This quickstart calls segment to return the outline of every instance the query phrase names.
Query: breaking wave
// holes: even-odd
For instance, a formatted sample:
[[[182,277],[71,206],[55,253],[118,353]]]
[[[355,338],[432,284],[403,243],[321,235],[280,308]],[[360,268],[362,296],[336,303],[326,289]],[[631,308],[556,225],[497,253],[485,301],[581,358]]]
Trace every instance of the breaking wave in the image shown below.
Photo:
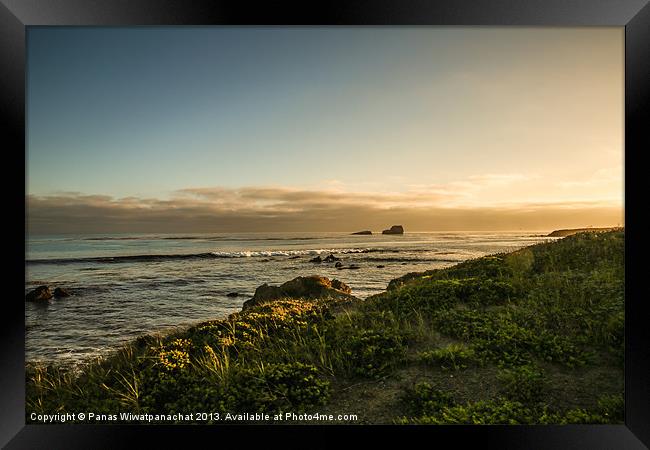
[[[255,251],[239,251],[227,252],[223,251],[207,252],[188,254],[165,254],[143,255],[106,256],[98,257],[68,258],[44,259],[34,259],[25,261],[29,264],[55,264],[78,263],[109,263],[132,262],[149,262],[165,260],[199,259],[222,258],[239,258],[272,257],[277,256],[286,257],[327,254],[345,254],[362,253],[389,252],[394,253],[399,251],[397,250],[348,248],[336,249],[328,249],[283,250]]]

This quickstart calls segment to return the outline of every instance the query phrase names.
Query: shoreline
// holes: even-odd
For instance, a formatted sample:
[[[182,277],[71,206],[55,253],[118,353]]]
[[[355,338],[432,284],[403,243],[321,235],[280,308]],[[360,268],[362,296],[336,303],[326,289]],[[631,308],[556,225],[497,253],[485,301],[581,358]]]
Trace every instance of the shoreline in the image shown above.
[[[357,296],[364,298],[384,291],[391,280],[407,273],[452,265],[466,259],[547,240],[522,233],[508,237],[480,237],[422,235],[392,237],[389,244],[364,245],[367,240],[357,241],[344,236],[333,245],[316,241],[301,243],[291,242],[281,256],[269,257],[257,248],[250,248],[261,257],[196,259],[147,257],[96,263],[85,261],[74,265],[44,264],[29,265],[26,292],[47,284],[51,289],[59,287],[71,292],[71,298],[61,300],[53,299],[47,303],[26,305],[26,324],[29,328],[26,355],[31,362],[76,364],[84,359],[107,353],[107,348],[115,349],[124,342],[150,332],[224,316],[241,308],[241,303],[252,296],[256,288],[263,283],[278,284],[304,274],[320,274],[330,278],[338,278],[350,284]],[[186,243],[170,245],[166,241],[140,243],[133,249],[135,253],[185,253]],[[312,255],[311,249],[327,249],[320,252],[321,260],[332,252],[342,259],[337,262],[311,263]],[[236,242],[224,249],[218,246],[212,250],[247,250],[249,245]],[[109,243],[118,254],[130,253],[131,246]],[[198,248],[196,253],[208,251],[214,245],[208,242],[190,245]],[[105,246],[92,244],[81,257],[97,249],[103,255]],[[354,253],[340,254],[333,247],[356,248]],[[68,246],[77,246],[78,242],[57,244],[57,248],[65,252]],[[283,243],[262,244],[273,248]],[[61,257],[78,256],[60,253]],[[382,247],[367,251],[366,247]]]
[[[166,326],[156,330],[148,331],[124,340],[121,344],[103,349],[96,355],[86,357],[80,360],[67,362],[55,359],[51,360],[33,360],[24,362],[29,366],[51,366],[59,369],[77,371],[82,368],[110,358],[140,339],[161,338],[180,333],[206,322],[222,320],[228,320],[231,316],[242,312],[243,304],[238,310],[219,316],[203,319],[197,319],[182,325]],[[555,237],[562,238],[583,232],[599,232],[622,231],[625,227],[610,227],[606,228],[583,228],[555,230],[549,234],[535,235],[539,237]],[[360,301],[364,301],[372,297],[386,293],[397,283],[424,274],[441,270],[440,268],[417,272],[407,272],[390,280],[382,291],[368,294],[363,297],[358,297]],[[493,254],[488,254],[480,257],[456,262],[452,260],[436,260],[452,264],[445,268],[450,268],[468,261],[493,256]],[[381,262],[386,259],[374,259],[370,257],[366,260]],[[568,232],[570,234],[551,236],[552,234]],[[238,297],[247,297],[246,301],[251,298],[245,294]],[[337,249],[328,249],[325,253],[331,252]],[[487,231],[484,233],[493,233],[493,231]],[[412,232],[416,233],[430,233],[428,232]],[[365,252],[372,253],[373,249]],[[316,269],[309,273],[317,272]],[[509,230],[502,233],[510,233]],[[540,244],[531,244],[531,246]],[[113,258],[107,257],[107,260]]]

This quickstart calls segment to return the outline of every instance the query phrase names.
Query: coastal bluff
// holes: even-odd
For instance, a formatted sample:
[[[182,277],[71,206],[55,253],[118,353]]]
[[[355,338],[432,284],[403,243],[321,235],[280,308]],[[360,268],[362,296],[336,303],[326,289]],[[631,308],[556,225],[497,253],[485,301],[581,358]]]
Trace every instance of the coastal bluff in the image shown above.
[[[565,237],[573,235],[579,233],[590,232],[595,233],[599,233],[615,231],[624,231],[624,227],[608,227],[594,228],[593,227],[589,228],[563,229],[553,231],[546,236],[549,237]]]

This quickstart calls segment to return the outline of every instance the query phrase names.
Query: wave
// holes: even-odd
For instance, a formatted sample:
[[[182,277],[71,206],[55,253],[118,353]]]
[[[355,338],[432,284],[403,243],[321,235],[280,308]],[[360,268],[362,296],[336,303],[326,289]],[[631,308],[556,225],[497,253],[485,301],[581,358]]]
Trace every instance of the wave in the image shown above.
[[[370,249],[346,248],[348,249],[317,249],[295,250],[256,251],[221,252],[211,252],[215,257],[228,258],[257,257],[289,256],[320,255],[324,253],[341,254],[369,253],[380,252],[396,252],[396,250]]]
[[[325,253],[339,254],[372,253],[378,252],[395,253],[400,251],[398,250],[347,248],[341,249],[316,249],[294,250],[247,251],[221,252],[207,252],[188,254],[159,254],[110,256],[70,258],[38,259],[26,260],[27,264],[55,264],[78,263],[109,263],[132,262],[151,262],[165,260],[187,260],[221,258],[243,258],[266,257],[283,256],[287,257],[311,255],[319,255]]]

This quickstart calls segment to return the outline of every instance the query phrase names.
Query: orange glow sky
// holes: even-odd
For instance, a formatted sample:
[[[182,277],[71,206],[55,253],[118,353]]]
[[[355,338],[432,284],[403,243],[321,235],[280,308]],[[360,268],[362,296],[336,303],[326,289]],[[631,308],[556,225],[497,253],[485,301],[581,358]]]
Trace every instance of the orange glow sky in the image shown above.
[[[623,224],[624,106],[624,32],[623,28],[358,27],[239,28],[198,28],[180,29],[30,29],[28,59],[28,224],[30,233],[109,232],[332,231],[378,230],[399,222],[409,230],[534,230]]]

